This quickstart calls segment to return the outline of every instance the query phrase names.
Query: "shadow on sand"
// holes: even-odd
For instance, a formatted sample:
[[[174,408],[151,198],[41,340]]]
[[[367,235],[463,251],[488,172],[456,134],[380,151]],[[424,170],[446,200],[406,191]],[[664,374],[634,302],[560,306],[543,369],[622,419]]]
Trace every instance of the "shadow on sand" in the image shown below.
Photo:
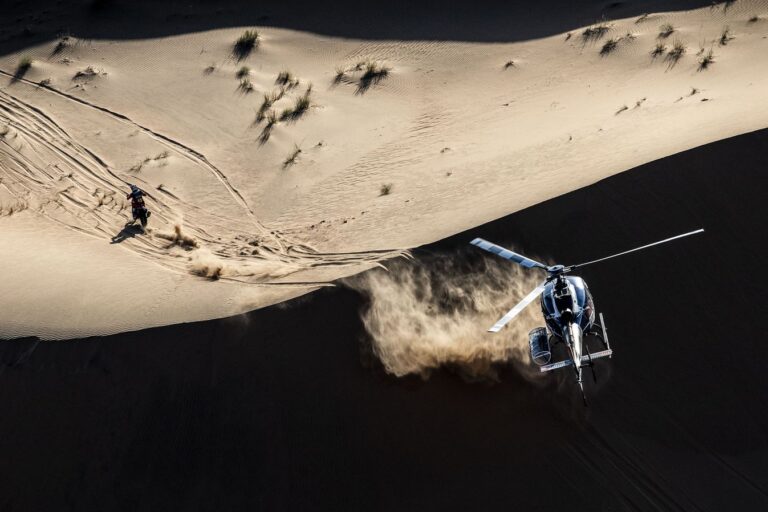
[[[130,222],[123,227],[121,231],[112,238],[111,243],[114,244],[120,243],[129,238],[133,238],[137,235],[144,234],[144,230],[140,226]]]

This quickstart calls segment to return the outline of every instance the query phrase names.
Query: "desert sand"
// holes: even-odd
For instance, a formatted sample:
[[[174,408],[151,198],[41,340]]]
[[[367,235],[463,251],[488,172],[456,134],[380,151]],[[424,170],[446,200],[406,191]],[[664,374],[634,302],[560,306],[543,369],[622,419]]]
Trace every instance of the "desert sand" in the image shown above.
[[[492,5],[482,16],[452,3],[435,19],[425,7],[399,7],[363,24],[326,24],[312,13],[269,5],[261,18],[248,9],[236,24],[215,20],[237,12],[237,4],[225,3],[207,20],[203,6],[184,14],[146,3],[97,2],[89,6],[46,8],[3,20],[0,65],[0,262],[6,270],[0,300],[2,338],[33,335],[48,339],[80,337],[232,315],[289,299],[404,254],[410,248],[437,240],[664,156],[768,125],[768,58],[768,3],[741,0],[711,6],[703,2],[647,2],[643,9],[588,3],[575,7],[557,4],[555,20],[544,24],[542,7]],[[129,219],[128,182],[146,189],[153,214],[147,234],[122,228]],[[248,29],[259,33],[252,47],[235,43]],[[445,27],[462,25],[452,39]],[[402,24],[397,9],[411,9]]]
[[[16,341],[0,343],[0,475],[0,508],[7,511],[50,510],[67,506],[74,510],[348,510],[395,511],[404,510],[684,511],[763,510],[768,509],[768,380],[764,377],[768,348],[762,335],[765,279],[754,271],[763,267],[768,163],[768,131],[764,130],[711,144],[659,160],[414,251],[414,267],[440,270],[439,261],[466,262],[470,268],[492,259],[466,243],[477,235],[567,263],[602,255],[701,224],[707,234],[583,269],[599,310],[605,314],[615,352],[613,359],[597,366],[598,384],[588,383],[590,408],[584,408],[569,372],[536,379],[509,365],[500,366],[496,384],[469,384],[452,372],[434,369],[428,381],[417,375],[394,379],[360,341],[371,337],[359,311],[369,310],[378,297],[341,287],[325,289],[292,302],[229,318],[65,342]],[[480,277],[465,269],[466,284]],[[489,337],[480,324],[475,335]]]

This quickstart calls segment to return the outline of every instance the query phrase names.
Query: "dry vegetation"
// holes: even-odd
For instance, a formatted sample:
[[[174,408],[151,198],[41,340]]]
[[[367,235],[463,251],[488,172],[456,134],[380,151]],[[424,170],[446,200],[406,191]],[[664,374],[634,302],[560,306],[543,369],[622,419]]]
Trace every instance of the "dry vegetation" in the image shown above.
[[[665,45],[661,43],[657,43],[650,53],[653,59],[655,59],[661,56],[665,53],[667,48],[666,45]]]
[[[728,26],[726,26],[721,33],[718,42],[720,46],[726,46],[733,38],[733,37]]]
[[[23,56],[17,65],[12,81],[16,81],[21,80],[31,68],[33,64],[33,59],[28,56]]]
[[[583,31],[582,36],[582,40],[584,43],[593,42],[599,40],[604,37],[611,28],[611,26],[604,22],[602,22],[595,25],[589,27]]]
[[[382,64],[380,64],[374,61],[368,61],[365,65],[363,73],[358,82],[358,92],[364,92],[371,87],[377,84],[382,80],[389,76],[390,68]]]
[[[385,184],[380,185],[380,196],[386,196],[390,194],[392,190],[393,186],[393,184],[389,183]]]
[[[667,55],[666,59],[672,67],[681,59],[686,52],[686,47],[684,43],[680,40],[676,40],[674,43],[672,48]]]
[[[619,39],[612,38],[605,42],[600,51],[600,56],[605,56],[613,52],[618,46]]]
[[[298,86],[301,81],[296,77],[289,71],[286,70],[279,73],[275,81],[276,84],[284,87],[287,89],[291,89]]]
[[[699,65],[698,70],[701,71],[707,69],[711,64],[715,62],[714,57],[713,50],[711,49],[705,53],[702,51],[702,55],[699,60]]]
[[[258,138],[259,143],[262,144],[266,143],[270,139],[271,133],[278,121],[277,114],[271,110],[264,116],[265,124]]]
[[[232,50],[232,54],[238,61],[243,60],[248,57],[257,46],[259,41],[259,33],[254,29],[250,30],[247,30],[241,34],[234,44]]]
[[[295,143],[294,148],[287,158],[283,161],[283,168],[285,169],[293,165],[296,161],[299,155],[302,151],[300,147]]]
[[[56,56],[63,52],[71,46],[71,36],[67,35],[62,36],[54,47],[51,53],[51,56]]]
[[[391,69],[384,64],[371,60],[363,60],[350,67],[336,66],[333,84],[338,84],[343,81],[357,85],[357,93],[363,93],[389,76]],[[514,63],[509,60],[505,69]]]
[[[304,94],[296,98],[293,106],[283,110],[280,116],[280,121],[295,121],[305,114],[311,106],[310,96],[312,91],[312,84],[310,83],[307,87]]]
[[[664,39],[668,38],[671,34],[675,32],[675,28],[670,24],[665,24],[660,27],[658,36],[660,39]]]
[[[244,94],[248,94],[254,91],[254,87],[248,76],[240,79],[238,86],[238,91]]]

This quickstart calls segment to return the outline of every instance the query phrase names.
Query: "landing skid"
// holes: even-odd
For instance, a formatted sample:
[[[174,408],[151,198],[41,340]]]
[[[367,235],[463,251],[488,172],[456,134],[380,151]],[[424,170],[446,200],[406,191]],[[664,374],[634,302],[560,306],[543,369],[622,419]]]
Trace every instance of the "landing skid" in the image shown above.
[[[597,379],[594,367],[594,360],[607,357],[611,358],[613,353],[610,344],[608,333],[602,312],[599,314],[600,323],[595,322],[592,328],[586,335],[594,336],[600,339],[605,348],[604,350],[592,354],[586,342],[584,344],[586,355],[581,356],[581,367],[577,369],[574,367],[578,384],[585,406],[588,406],[587,399],[584,391],[583,382],[583,367],[590,367],[593,375],[593,379],[596,384]],[[561,361],[540,366],[540,372],[546,372],[574,365],[573,360],[569,358]]]

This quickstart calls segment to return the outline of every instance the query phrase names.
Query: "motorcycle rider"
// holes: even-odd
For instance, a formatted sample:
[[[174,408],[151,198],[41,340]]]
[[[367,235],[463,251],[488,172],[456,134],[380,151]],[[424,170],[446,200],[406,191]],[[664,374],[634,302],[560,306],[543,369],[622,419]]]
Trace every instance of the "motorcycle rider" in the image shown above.
[[[143,197],[146,194],[139,187],[133,184],[129,184],[131,192],[127,194],[126,199],[131,199],[133,222],[140,220],[142,227],[146,227],[147,221],[151,213],[147,209]]]

